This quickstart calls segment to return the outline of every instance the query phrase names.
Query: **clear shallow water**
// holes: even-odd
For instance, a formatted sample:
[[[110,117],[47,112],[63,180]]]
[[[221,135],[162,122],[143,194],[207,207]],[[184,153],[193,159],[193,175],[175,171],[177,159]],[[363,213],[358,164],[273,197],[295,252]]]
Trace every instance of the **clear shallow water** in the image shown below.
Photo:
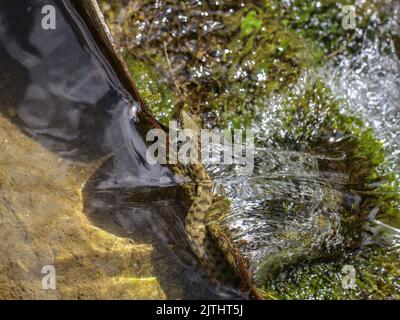
[[[383,143],[387,153],[389,162],[387,170],[396,172],[398,178],[400,171],[400,64],[398,53],[395,48],[393,38],[387,36],[391,33],[399,35],[400,21],[400,5],[394,1],[385,9],[390,13],[391,19],[385,26],[379,26],[373,19],[363,39],[360,53],[351,56],[342,55],[336,58],[333,65],[328,65],[320,71],[328,84],[339,99],[342,98],[348,103],[346,112],[355,114],[365,121],[374,130],[375,134]],[[373,36],[367,34],[373,32]]]
[[[339,168],[344,159],[303,152],[279,150],[272,148],[256,148],[255,157],[255,167],[252,175],[242,175],[237,167],[208,165],[209,172],[216,184],[216,194],[222,189],[232,203],[232,208],[228,214],[221,217],[219,223],[235,244],[239,247],[242,254],[250,264],[250,268],[257,284],[262,285],[284,268],[297,263],[331,256],[349,246],[349,240],[343,232],[342,221],[345,217],[345,210],[357,213],[363,197],[351,190],[349,173],[336,171],[332,168]],[[354,233],[353,240],[358,237]]]

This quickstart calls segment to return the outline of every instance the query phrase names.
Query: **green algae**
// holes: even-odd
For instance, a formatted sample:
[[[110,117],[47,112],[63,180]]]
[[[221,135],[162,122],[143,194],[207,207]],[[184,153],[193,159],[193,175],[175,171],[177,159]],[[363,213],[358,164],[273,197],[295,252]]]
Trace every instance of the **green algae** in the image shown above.
[[[255,11],[246,12],[246,10],[241,10],[231,17],[226,23],[234,37],[227,45],[227,49],[221,59],[227,71],[216,82],[220,84],[217,95],[213,91],[207,96],[208,106],[213,110],[218,110],[221,125],[233,128],[241,128],[248,127],[255,116],[264,109],[265,101],[272,93],[281,91],[289,85],[295,83],[301,75],[302,71],[314,65],[320,52],[311,50],[312,44],[300,38],[294,33],[287,30],[276,20],[272,20],[260,13],[258,18],[263,27],[254,29],[252,33],[236,32],[236,25]]]
[[[163,118],[176,117],[182,108],[201,118],[203,113],[212,112],[217,119],[217,126],[235,128],[248,127],[256,114],[263,109],[264,101],[270,94],[284,90],[296,82],[303,71],[318,65],[332,53],[342,52],[355,42],[353,38],[359,30],[366,29],[372,17],[379,12],[373,2],[367,1],[357,9],[357,30],[344,30],[341,25],[343,6],[351,4],[351,1],[322,1],[317,4],[313,1],[291,1],[289,6],[283,2],[270,0],[261,2],[247,3],[243,8],[233,1],[227,1],[216,8],[206,1],[199,7],[192,5],[182,6],[166,5],[165,8],[171,8],[175,17],[155,11],[151,1],[129,1],[125,9],[118,0],[113,2],[114,11],[110,9],[105,13],[117,20],[120,15],[125,17],[123,25],[127,31],[120,30],[123,47],[135,49],[129,51],[146,66],[143,71],[147,75],[149,67],[163,81],[174,84],[173,108],[169,103],[150,103],[156,114],[161,113]],[[201,28],[183,22],[185,17],[188,21],[191,17]],[[145,89],[146,96],[152,97],[157,96],[156,92]],[[154,82],[154,78],[145,76],[141,81],[144,87],[151,87],[145,83],[144,78]],[[145,33],[143,25],[152,31],[154,36]],[[207,15],[198,15],[200,9],[208,10]],[[208,27],[211,20],[218,28]],[[138,35],[147,40],[137,42]],[[140,10],[133,10],[133,8],[146,10],[146,15]],[[193,40],[194,31],[197,39]],[[168,20],[162,24],[163,18]],[[142,78],[138,74],[134,78]]]
[[[357,3],[351,0],[323,0],[319,1],[307,0],[296,0],[286,3],[282,1],[266,0],[264,2],[266,11],[273,17],[278,17],[282,24],[301,35],[304,39],[310,39],[322,49],[326,57],[329,58],[333,55],[346,52],[353,53],[360,49],[363,36],[370,30],[384,23],[388,19],[381,9],[383,3],[374,1],[365,1]],[[343,29],[342,24],[343,18],[349,13],[345,6],[353,6],[355,10],[355,29]]]
[[[278,108],[275,104],[276,113],[272,113],[272,117],[279,120],[275,127],[268,125],[260,132],[258,144],[290,151],[299,151],[315,153],[333,157],[340,156],[342,160],[332,163],[322,161],[319,165],[321,171],[335,173],[339,172],[348,177],[347,188],[353,194],[360,196],[362,200],[358,206],[347,208],[341,212],[341,232],[347,239],[339,251],[331,251],[329,254],[332,259],[360,247],[363,240],[363,234],[368,231],[367,222],[371,213],[375,211],[374,219],[398,228],[400,215],[400,190],[396,175],[387,171],[385,160],[385,152],[382,142],[377,139],[373,131],[359,118],[346,112],[346,101],[337,100],[323,82],[318,80],[307,80],[305,89],[300,92],[285,94]],[[348,263],[368,264],[369,253],[374,262],[361,273],[365,282],[368,277],[368,284],[377,287],[383,281],[389,281],[377,277],[372,266],[383,264],[392,271],[390,279],[398,275],[398,256],[395,251],[389,257],[383,254],[383,247],[378,251],[367,248],[360,251],[361,260],[344,262],[334,260],[320,264],[316,263],[310,254],[306,260],[310,263],[305,265],[305,259],[299,269],[292,265],[293,272],[285,271],[275,280],[268,280],[260,290],[266,298],[323,298],[332,299],[362,297],[366,296],[376,298],[389,297],[397,293],[399,288],[385,282],[385,286],[378,291],[370,290],[360,284],[360,290],[351,294],[342,288],[340,280],[343,276],[337,269]],[[256,118],[254,127],[260,127],[261,120]],[[307,237],[304,244],[307,247]]]
[[[276,299],[400,299],[399,291],[400,287],[399,261],[400,261],[399,253],[394,250],[389,251],[382,247],[375,245],[365,247],[362,251],[356,251],[351,253],[347,256],[338,260],[328,261],[322,261],[311,264],[301,264],[287,270],[278,277],[267,287],[261,289],[264,295]],[[343,286],[346,274],[344,266],[350,266],[354,268],[355,272],[355,288]]]
[[[283,102],[280,110],[277,115],[280,120],[279,125],[285,130],[280,130],[276,129],[273,136],[268,138],[273,141],[274,145],[293,150],[306,151],[317,150],[323,148],[325,152],[331,153],[335,150],[344,150],[347,152],[346,156],[352,161],[362,160],[367,161],[370,173],[363,175],[363,180],[368,177],[372,178],[375,176],[372,172],[385,160],[385,154],[382,142],[375,137],[372,129],[367,127],[361,119],[346,112],[346,106],[345,101],[336,100],[330,90],[320,79],[316,80],[307,80],[306,89],[299,94],[287,93]]]
[[[106,17],[113,21],[117,36],[125,49],[145,66],[142,70],[135,69],[135,72],[144,72],[143,87],[152,87],[145,84],[145,79],[154,82],[154,77],[146,77],[149,69],[166,83],[175,84],[172,88],[175,94],[172,100],[173,107],[168,103],[150,103],[150,107],[154,104],[154,113],[162,115],[163,119],[177,116],[182,109],[189,111],[199,118],[206,112],[212,112],[217,119],[217,126],[236,128],[249,126],[253,118],[263,107],[264,100],[272,93],[281,92],[296,82],[303,71],[316,66],[334,54],[342,53],[349,50],[354,52],[359,46],[366,30],[372,29],[385,18],[374,1],[367,1],[356,5],[357,30],[344,30],[341,24],[344,14],[341,8],[354,3],[349,0],[302,1],[298,0],[286,2],[272,0],[248,2],[244,7],[234,1],[226,1],[218,6],[206,0],[199,5],[188,4],[184,6],[168,3],[163,6],[163,10],[158,10],[152,1],[130,1],[125,2],[117,1],[107,2]],[[145,93],[151,101],[159,93],[145,89]],[[140,74],[133,77],[141,78]]]
[[[113,9],[106,10],[106,17],[117,20],[119,16],[124,15],[124,30],[115,27],[123,46],[135,60],[140,60],[145,67],[130,69],[136,72],[145,72],[144,76],[134,75],[136,81],[139,77],[139,86],[151,89],[152,85],[145,85],[145,80],[154,82],[155,78],[147,76],[149,67],[159,77],[158,81],[174,84],[173,108],[167,104],[156,103],[155,112],[161,111],[164,115],[174,117],[183,109],[199,117],[206,112],[212,112],[217,118],[217,124],[221,127],[239,127],[248,125],[269,94],[280,90],[295,82],[303,70],[315,65],[322,58],[322,51],[315,45],[288,28],[277,19],[272,19],[261,7],[249,4],[243,8],[234,1],[229,1],[214,9],[206,1],[202,6],[210,10],[207,15],[198,15],[199,8],[192,5],[171,7],[175,15],[161,14],[151,6],[149,1],[130,1],[125,10],[117,0]],[[197,28],[180,21],[176,16],[191,19],[204,28]],[[146,96],[158,95],[155,91],[145,89]],[[135,10],[131,8],[142,8],[147,10],[146,15],[140,10]],[[142,31],[147,29],[152,30],[153,36]],[[137,37],[145,39],[138,42]],[[193,40],[194,32],[197,39]]]
[[[258,30],[260,30],[262,26],[262,20],[257,17],[257,12],[254,10],[252,10],[247,13],[245,17],[242,18],[241,25],[241,32],[243,36],[247,36]]]

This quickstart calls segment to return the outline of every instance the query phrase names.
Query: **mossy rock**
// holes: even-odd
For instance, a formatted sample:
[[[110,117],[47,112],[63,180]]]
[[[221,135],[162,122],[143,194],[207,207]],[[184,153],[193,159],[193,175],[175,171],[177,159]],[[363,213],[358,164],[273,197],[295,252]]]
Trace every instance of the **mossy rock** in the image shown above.
[[[248,123],[269,93],[279,90],[296,81],[301,72],[321,59],[322,52],[309,41],[288,28],[277,19],[272,19],[258,6],[250,4],[243,8],[236,1],[229,1],[216,5],[206,1],[201,4],[180,5],[169,1],[161,13],[151,1],[129,1],[123,4],[117,0],[111,5],[105,4],[106,16],[113,31],[125,50],[130,64],[134,61],[141,61],[143,67],[131,69],[137,73],[134,77],[152,92],[149,96],[157,95],[155,86],[144,84],[152,79],[147,76],[149,72],[158,76],[158,82],[169,83],[173,92],[172,101],[175,109],[165,107],[162,112],[174,117],[182,110],[190,111],[196,115],[201,116],[211,111],[217,119],[216,124],[220,126],[237,126]],[[199,9],[207,11],[208,15],[199,15]],[[158,112],[160,103],[153,109]],[[237,117],[233,118],[229,113],[235,113]],[[120,16],[125,17],[118,23]],[[244,119],[238,122],[238,116]]]
[[[316,2],[310,0],[285,2],[272,0],[247,2],[243,8],[237,1],[226,1],[216,4],[211,1],[184,5],[171,1],[166,2],[160,10],[154,1],[133,0],[127,1],[102,1],[106,16],[114,34],[127,52],[148,67],[166,83],[172,84],[171,88],[174,93],[172,97],[174,107],[157,104],[154,109],[157,114],[161,108],[162,121],[166,115],[176,117],[182,109],[190,111],[207,123],[211,116],[215,125],[238,128],[249,125],[253,117],[262,109],[265,100],[271,93],[283,91],[295,83],[302,72],[335,55],[346,52],[355,52],[359,49],[365,34],[374,32],[374,28],[383,23],[387,18],[382,12],[381,5],[369,0],[356,5],[356,29],[344,30],[342,26],[343,6],[355,4],[349,0],[334,1],[330,0]]]
[[[392,249],[389,251],[383,247],[376,245],[369,245],[357,251],[352,252],[343,258],[331,261],[318,261],[312,264],[301,264],[287,270],[278,277],[267,286],[262,289],[263,294],[278,299],[328,299],[332,300],[343,299],[400,299],[399,289],[400,285],[399,261],[400,261],[399,253]],[[349,274],[346,268],[354,268],[355,276],[355,286],[346,285],[346,275]]]
[[[341,113],[345,103],[334,99],[331,92],[319,79],[309,81],[303,91],[287,96],[281,103],[281,107],[274,116],[279,119],[277,128],[270,127],[267,133],[259,136],[258,145],[273,148],[289,155],[294,152],[297,158],[291,171],[289,162],[283,162],[287,170],[272,180],[267,178],[261,186],[267,189],[266,199],[258,208],[242,212],[229,212],[224,216],[218,218],[218,227],[213,226],[213,232],[220,235],[214,238],[230,239],[228,256],[233,257],[232,252],[238,252],[242,260],[240,274],[246,274],[260,295],[266,298],[274,298],[275,294],[263,288],[270,288],[280,273],[295,266],[300,263],[313,265],[317,260],[338,258],[361,247],[366,230],[365,226],[372,211],[378,213],[376,218],[380,221],[398,221],[400,214],[399,208],[400,196],[397,180],[393,175],[382,175],[385,155],[382,143],[376,139],[371,130],[359,118]],[[258,218],[266,226],[259,230],[253,228],[258,235],[248,233],[241,235],[242,231],[236,228],[240,220],[248,222]],[[297,165],[302,163],[301,155],[317,158],[313,166],[302,165],[302,177],[296,178]],[[262,161],[268,158],[268,150],[256,159],[256,168],[252,178],[257,184],[266,173],[257,168],[257,161]],[[281,231],[268,225],[271,219],[285,226]],[[320,196],[313,201],[313,192],[308,196],[302,196],[303,192],[311,188]],[[304,227],[301,223],[310,219],[314,221]],[[307,293],[318,295],[314,288]],[[237,258],[233,265],[235,269],[239,266]],[[307,182],[303,191],[302,185],[304,178]],[[392,290],[390,294],[398,294]],[[253,184],[251,179],[248,186]],[[226,246],[221,250],[227,251]],[[287,191],[293,188],[293,192]]]

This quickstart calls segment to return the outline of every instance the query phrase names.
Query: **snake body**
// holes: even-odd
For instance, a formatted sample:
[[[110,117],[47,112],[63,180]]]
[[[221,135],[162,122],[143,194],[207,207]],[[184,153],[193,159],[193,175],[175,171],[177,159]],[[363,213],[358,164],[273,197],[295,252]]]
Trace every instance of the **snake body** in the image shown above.
[[[229,263],[226,256],[230,252],[227,250],[221,250],[220,243],[217,243],[213,237],[215,233],[210,230],[212,223],[215,227],[215,221],[226,209],[215,201],[212,189],[212,180],[204,167],[199,160],[195,158],[192,163],[187,166],[187,170],[195,185],[195,189],[192,195],[193,201],[187,212],[185,220],[185,229],[188,241],[192,250],[195,254],[203,267],[207,272],[213,282],[219,285],[221,282],[226,283],[235,284],[238,282],[235,271]],[[182,111],[182,124],[185,129],[190,129],[200,133],[200,129],[191,117],[186,113]]]
[[[202,263],[207,269],[211,268],[205,247],[206,237],[207,239],[206,230],[206,220],[207,212],[212,203],[213,198],[212,189],[212,180],[200,163],[193,163],[188,168],[190,175],[194,181],[196,190],[195,191],[193,202],[188,211],[185,221],[185,230],[191,247],[193,251]]]

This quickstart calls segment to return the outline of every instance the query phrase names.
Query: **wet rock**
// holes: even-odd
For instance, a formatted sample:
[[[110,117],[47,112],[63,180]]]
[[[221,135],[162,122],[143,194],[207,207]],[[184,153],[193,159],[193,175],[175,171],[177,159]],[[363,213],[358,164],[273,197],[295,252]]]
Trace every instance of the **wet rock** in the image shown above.
[[[113,235],[94,227],[88,220],[84,212],[81,190],[83,184],[98,166],[96,162],[89,165],[79,166],[60,158],[26,136],[1,115],[0,120],[0,143],[2,151],[0,157],[0,299],[120,299],[161,298],[166,297],[152,271],[151,255],[153,250],[151,245],[136,244],[131,240]],[[40,272],[45,265],[53,265],[56,270],[56,290],[42,290],[42,280],[45,275]]]

